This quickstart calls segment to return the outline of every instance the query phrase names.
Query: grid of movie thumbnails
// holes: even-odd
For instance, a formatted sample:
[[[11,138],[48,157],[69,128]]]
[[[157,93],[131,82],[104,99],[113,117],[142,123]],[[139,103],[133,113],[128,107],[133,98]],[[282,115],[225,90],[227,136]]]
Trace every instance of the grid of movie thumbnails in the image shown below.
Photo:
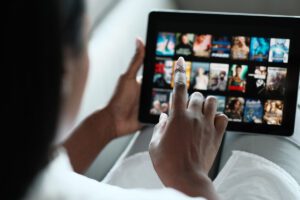
[[[206,34],[159,32],[157,37],[156,50],[156,59],[154,69],[152,96],[150,114],[157,115],[163,112],[167,114],[170,106],[170,97],[174,84],[174,71],[175,59],[181,56],[186,57],[186,66],[187,85],[189,92],[200,91],[200,92],[213,93],[218,102],[218,106],[217,111],[226,114],[230,121],[237,122],[262,124],[273,125],[282,125],[284,103],[283,98],[286,90],[285,85],[287,73],[287,67],[289,56],[290,39],[238,36],[222,37]],[[215,62],[216,58],[222,58],[222,62]],[[237,60],[237,64],[232,64]]]

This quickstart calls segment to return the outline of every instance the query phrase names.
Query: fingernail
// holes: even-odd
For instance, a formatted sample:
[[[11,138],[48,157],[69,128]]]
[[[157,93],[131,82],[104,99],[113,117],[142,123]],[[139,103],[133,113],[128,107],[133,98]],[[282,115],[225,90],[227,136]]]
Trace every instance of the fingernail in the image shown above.
[[[209,99],[209,103],[217,103],[217,99],[213,96],[208,96],[206,99],[206,100]]]
[[[166,119],[167,115],[165,113],[161,113],[160,116],[159,121]]]
[[[179,57],[176,63],[176,69],[182,71],[180,70],[184,70],[184,63],[185,61],[183,57]]]
[[[136,39],[136,49],[140,49],[139,48],[141,44],[140,45],[140,41],[137,37]]]
[[[179,57],[177,61],[176,60],[175,69],[175,74],[174,81],[176,84],[180,84],[180,85],[184,84],[185,86],[186,82],[186,76],[185,65],[185,61],[183,57]]]

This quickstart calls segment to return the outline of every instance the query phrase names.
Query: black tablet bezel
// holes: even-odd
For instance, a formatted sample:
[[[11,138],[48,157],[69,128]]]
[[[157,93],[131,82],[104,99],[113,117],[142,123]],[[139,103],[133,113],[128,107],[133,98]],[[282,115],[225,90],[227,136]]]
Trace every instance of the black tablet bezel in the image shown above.
[[[156,39],[158,32],[193,32],[195,24],[200,26],[205,25],[205,27],[212,27],[211,31],[216,27],[226,28],[222,33],[218,32],[212,32],[212,34],[223,34],[231,32],[236,33],[231,30],[226,30],[227,26],[241,27],[242,31],[238,31],[241,35],[246,32],[250,31],[256,35],[271,37],[286,37],[291,39],[289,58],[289,65],[286,84],[286,90],[284,98],[284,103],[283,121],[281,126],[273,125],[266,125],[249,123],[249,124],[234,122],[229,122],[227,130],[252,133],[259,133],[276,135],[289,136],[293,135],[294,129],[297,99],[300,59],[300,17],[253,15],[228,13],[187,12],[175,11],[154,11],[149,14],[146,47],[146,53],[144,61],[143,78],[140,100],[139,119],[142,123],[154,124],[158,122],[158,116],[150,114],[152,95],[154,68],[155,57]]]

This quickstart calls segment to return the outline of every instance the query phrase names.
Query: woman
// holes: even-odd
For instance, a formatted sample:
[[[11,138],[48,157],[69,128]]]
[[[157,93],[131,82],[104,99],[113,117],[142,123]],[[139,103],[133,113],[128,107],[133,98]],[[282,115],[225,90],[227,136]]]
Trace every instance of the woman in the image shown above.
[[[176,66],[173,113],[169,118],[165,114],[161,115],[160,121],[156,128],[150,147],[150,154],[156,171],[165,185],[178,190],[167,189],[146,191],[142,190],[127,190],[97,182],[89,179],[79,174],[86,170],[105,145],[115,138],[129,134],[138,130],[141,126],[137,119],[140,84],[136,80],[136,75],[143,61],[144,55],[144,45],[138,38],[136,52],[128,69],[120,78],[115,93],[106,107],[96,111],[88,117],[74,130],[70,131],[79,108],[88,71],[87,38],[87,21],[82,0],[46,0],[36,2],[32,4],[22,1],[13,1],[8,8],[11,12],[9,23],[4,29],[8,31],[7,38],[11,43],[6,48],[8,55],[15,56],[14,48],[18,47],[19,57],[15,59],[6,58],[12,71],[12,83],[3,114],[8,118],[9,133],[3,136],[2,141],[10,142],[11,148],[7,149],[2,145],[2,152],[6,152],[3,159],[2,172],[2,180],[5,184],[4,190],[4,199],[120,199],[162,199],[166,194],[173,199],[191,199],[187,195],[214,199],[218,198],[211,182],[207,175],[218,150],[228,119],[223,115],[216,115],[216,99],[211,97],[205,100],[200,93],[194,93],[191,97],[187,108],[186,96],[187,92],[183,58],[179,59]],[[180,148],[172,149],[179,141],[184,141]],[[184,136],[181,132],[189,132],[188,137]],[[194,140],[201,142],[195,146]],[[194,148],[190,148],[192,143]]]
[[[181,34],[179,34],[178,37],[178,43],[175,48],[176,54],[179,55],[187,55],[185,56],[191,55],[193,51],[192,44],[189,42],[191,42],[189,36],[189,34],[185,33]]]
[[[196,56],[203,57],[209,57],[211,50],[211,35],[205,35],[201,34],[203,35],[197,35],[195,36],[195,40],[193,46],[194,55]]]
[[[228,83],[228,87],[229,91],[232,91],[245,92],[246,84],[246,82],[242,76],[243,68],[241,65],[236,65],[235,67],[233,66],[231,70],[232,70],[232,75],[229,79]]]
[[[229,101],[227,106],[226,107],[225,113],[228,117],[228,118],[232,120],[236,120],[241,121],[242,119],[243,104],[241,100],[238,98],[234,98]]]
[[[195,78],[194,77],[194,81],[195,83],[193,88],[195,89],[202,90],[207,90],[208,82],[208,77],[205,73],[205,70],[201,67],[199,67],[197,71],[197,74]]]
[[[237,59],[244,60],[248,58],[249,51],[249,45],[247,44],[248,42],[247,40],[248,38],[241,36],[236,36],[238,37],[233,37],[233,45],[231,49],[231,54],[233,59]]]

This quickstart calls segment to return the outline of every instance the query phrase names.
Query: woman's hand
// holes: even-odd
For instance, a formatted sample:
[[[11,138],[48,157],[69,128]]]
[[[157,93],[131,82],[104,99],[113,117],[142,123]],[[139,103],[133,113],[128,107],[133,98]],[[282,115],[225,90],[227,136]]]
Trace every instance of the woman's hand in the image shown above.
[[[141,83],[137,80],[136,76],[138,71],[142,65],[144,57],[145,51],[143,42],[138,38],[136,41],[136,51],[135,55],[132,60],[127,71],[120,77],[117,85],[116,90],[107,107],[106,106],[107,114],[110,116],[114,123],[115,131],[113,137],[117,137],[125,135],[136,131],[142,127],[138,120],[138,114],[140,93],[140,89]]]
[[[166,186],[175,188],[192,196],[203,196],[209,199],[218,199],[210,180],[207,175],[212,165],[217,153],[228,121],[225,115],[216,113],[217,103],[215,97],[208,97],[205,99],[201,93],[197,92],[193,93],[188,101],[186,82],[185,65],[184,59],[181,56],[176,63],[175,76],[175,86],[174,88],[172,109],[169,117],[165,114],[161,114],[159,122],[155,127],[153,137],[149,147],[150,155],[155,169],[161,180]]]
[[[114,95],[107,106],[103,109],[96,111],[85,119],[77,128],[73,130],[73,133],[68,140],[64,142],[64,146],[67,150],[73,167],[76,172],[84,172],[91,164],[99,153],[110,141],[116,137],[131,133],[139,129],[141,126],[138,120],[138,113],[140,90],[140,83],[137,82],[136,77],[138,71],[142,64],[144,56],[144,45],[141,40],[137,39],[137,48],[136,53],[127,71],[121,76]]]

